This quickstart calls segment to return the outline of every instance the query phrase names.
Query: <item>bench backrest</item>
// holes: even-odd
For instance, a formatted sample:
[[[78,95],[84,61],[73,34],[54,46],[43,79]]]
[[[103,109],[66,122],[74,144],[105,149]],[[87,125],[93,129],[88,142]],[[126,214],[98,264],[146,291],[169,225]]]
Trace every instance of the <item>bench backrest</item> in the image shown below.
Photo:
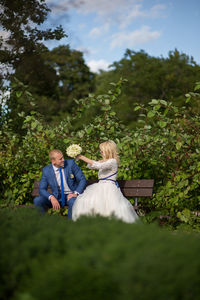
[[[153,192],[154,180],[152,179],[143,179],[141,180],[118,180],[119,186],[122,192],[125,197],[152,197]],[[39,187],[40,181],[35,181],[33,189],[32,196],[35,197],[39,195]],[[92,180],[88,180],[87,185],[93,184],[94,183],[99,181]],[[49,187],[48,191],[51,193],[51,189]]]

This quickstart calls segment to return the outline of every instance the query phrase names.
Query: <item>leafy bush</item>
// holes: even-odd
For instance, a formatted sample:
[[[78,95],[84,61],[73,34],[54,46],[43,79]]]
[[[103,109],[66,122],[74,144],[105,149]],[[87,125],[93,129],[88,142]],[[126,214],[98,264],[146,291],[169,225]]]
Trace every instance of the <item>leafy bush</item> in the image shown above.
[[[4,300],[13,299],[28,300],[75,299],[87,300],[92,299],[167,299],[198,299],[200,291],[199,269],[200,265],[199,250],[200,244],[199,235],[192,235],[175,234],[159,229],[154,225],[134,224],[126,224],[116,220],[110,220],[102,218],[83,218],[75,223],[64,218],[56,216],[40,216],[35,210],[22,209],[10,210],[4,209],[0,211],[1,228],[0,237],[0,265],[1,269],[0,282],[0,298]]]
[[[32,201],[31,193],[34,180],[40,178],[42,167],[49,163],[48,151],[57,147],[65,153],[66,147],[73,143],[80,143],[83,149],[84,154],[88,155],[93,159],[100,159],[98,145],[103,141],[109,139],[115,140],[119,147],[121,160],[120,168],[118,174],[118,179],[155,179],[154,198],[142,200],[147,212],[157,209],[163,211],[165,215],[177,218],[186,223],[198,223],[200,218],[195,215],[199,208],[200,200],[199,192],[200,172],[200,137],[200,116],[194,109],[193,101],[199,102],[200,94],[196,92],[200,87],[200,83],[196,84],[195,91],[185,95],[185,106],[181,108],[161,99],[153,99],[145,106],[140,104],[135,107],[135,111],[141,111],[138,127],[132,132],[119,121],[112,107],[119,101],[119,96],[121,92],[121,87],[125,80],[121,80],[117,83],[113,84],[113,88],[105,94],[96,96],[92,94],[83,99],[76,100],[77,106],[72,114],[66,120],[62,120],[58,126],[52,127],[44,124],[40,116],[34,112],[27,116],[23,112],[19,114],[23,124],[19,131],[11,128],[12,120],[4,121],[0,135],[2,143],[0,147],[0,171],[1,201],[5,204],[13,203],[17,204]],[[85,114],[97,106],[99,107],[99,114],[88,122],[83,121]],[[88,180],[97,177],[96,171],[89,170],[83,162],[79,162]],[[189,212],[185,217],[187,209]],[[134,108],[129,108],[134,112]]]
[[[176,107],[170,102],[154,99],[149,103],[149,107],[140,106],[136,106],[135,110],[142,110],[141,116],[144,126],[136,131],[132,140],[130,140],[131,148],[135,149],[134,154],[134,160],[139,162],[141,172],[145,172],[147,176],[154,178],[157,186],[152,202],[153,206],[159,209],[167,209],[170,215],[180,215],[180,211],[187,209],[196,211],[198,209],[200,202],[199,190],[200,176],[200,137],[200,116],[197,114],[193,114],[190,104],[194,97],[200,99],[200,94],[196,93],[190,93],[186,95],[186,106],[181,108]],[[196,90],[200,88],[200,84],[196,84]]]
[[[77,100],[77,107],[73,115],[65,121],[61,121],[59,125],[55,127],[51,127],[43,123],[41,117],[34,111],[27,117],[23,112],[18,114],[22,121],[22,128],[18,128],[15,132],[12,128],[13,121],[9,119],[3,123],[2,129],[0,132],[0,138],[2,142],[0,146],[0,168],[1,172],[0,179],[0,183],[3,191],[1,201],[5,203],[13,203],[20,204],[24,202],[31,201],[31,193],[34,181],[40,177],[42,168],[49,163],[48,153],[52,148],[57,148],[65,153],[66,147],[73,143],[81,143],[84,150],[89,152],[95,160],[100,156],[98,146],[100,142],[109,138],[116,140],[123,136],[125,129],[123,125],[118,121],[112,109],[112,103],[116,102],[121,90],[122,81],[116,84],[114,89],[109,91],[107,95],[103,95],[96,97],[90,94],[88,98]],[[86,110],[98,103],[101,104],[102,115],[97,117],[88,125],[82,124],[82,129],[75,131],[76,123],[84,114]],[[84,169],[87,177],[94,177],[96,172]],[[118,124],[117,128],[114,127]]]

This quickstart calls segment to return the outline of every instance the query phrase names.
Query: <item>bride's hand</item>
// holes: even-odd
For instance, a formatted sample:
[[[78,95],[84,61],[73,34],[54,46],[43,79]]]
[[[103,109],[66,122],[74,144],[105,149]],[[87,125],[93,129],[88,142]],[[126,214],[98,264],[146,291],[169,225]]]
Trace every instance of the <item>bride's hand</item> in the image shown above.
[[[88,164],[92,164],[93,162],[94,161],[88,158],[83,155],[80,154],[76,156],[77,161],[78,160],[81,160],[87,163]]]
[[[76,161],[80,160],[81,155],[80,154],[75,157]]]

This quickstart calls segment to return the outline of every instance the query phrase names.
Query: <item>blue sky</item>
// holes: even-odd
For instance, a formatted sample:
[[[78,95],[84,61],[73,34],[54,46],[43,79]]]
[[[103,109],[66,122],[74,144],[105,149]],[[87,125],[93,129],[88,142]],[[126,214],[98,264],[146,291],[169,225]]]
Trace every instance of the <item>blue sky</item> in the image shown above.
[[[181,52],[193,57],[196,62],[200,65],[200,41],[199,37],[200,23],[200,1],[198,0],[132,0],[46,0],[47,5],[52,9],[44,26],[54,27],[61,24],[69,37],[57,42],[48,42],[47,46],[51,49],[61,44],[69,44],[72,49],[81,50],[84,54],[84,59],[92,71],[96,72],[100,69],[107,70],[109,65],[115,61],[119,61],[123,56],[127,48],[136,51],[143,49],[150,55],[158,57],[164,57],[168,56],[168,52],[176,48]]]

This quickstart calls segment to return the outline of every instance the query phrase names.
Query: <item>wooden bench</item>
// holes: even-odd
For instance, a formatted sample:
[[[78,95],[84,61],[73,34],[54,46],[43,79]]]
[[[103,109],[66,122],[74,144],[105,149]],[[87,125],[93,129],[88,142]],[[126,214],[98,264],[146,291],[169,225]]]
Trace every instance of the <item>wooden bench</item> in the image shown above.
[[[154,180],[152,179],[143,179],[141,180],[118,180],[119,186],[123,194],[126,198],[133,198],[135,199],[134,208],[138,210],[138,198],[145,197],[152,197],[153,192]],[[32,194],[33,197],[39,196],[39,187],[40,181],[35,181]],[[87,185],[89,185],[97,182],[99,181],[92,180],[88,180]],[[51,189],[49,187],[48,191],[51,193]]]

